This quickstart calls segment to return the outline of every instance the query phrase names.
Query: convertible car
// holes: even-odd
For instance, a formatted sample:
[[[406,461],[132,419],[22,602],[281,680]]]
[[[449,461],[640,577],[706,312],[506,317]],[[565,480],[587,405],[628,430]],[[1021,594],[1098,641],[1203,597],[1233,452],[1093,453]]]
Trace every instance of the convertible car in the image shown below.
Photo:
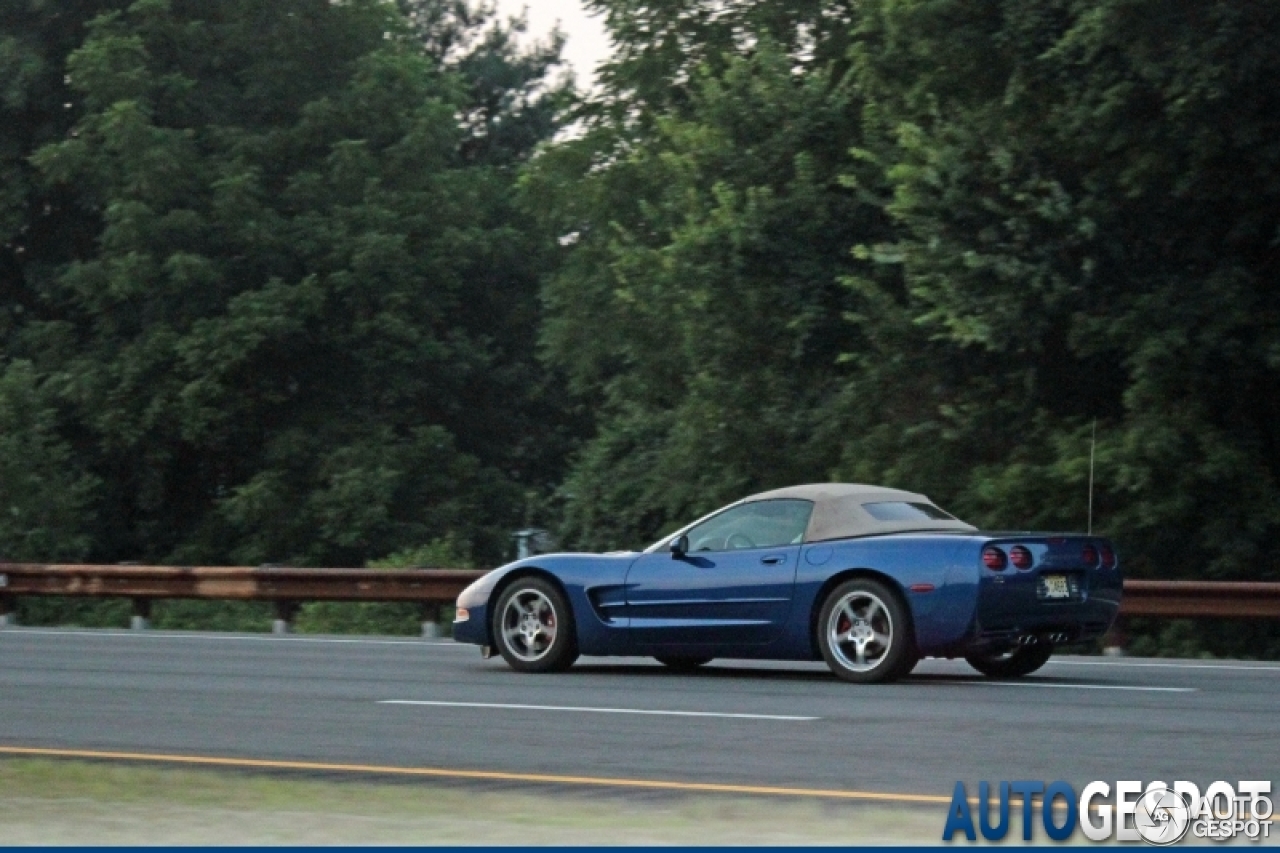
[[[935,506],[925,495],[867,485],[815,484],[780,489],[747,497],[691,523],[640,552],[538,555],[495,569],[468,587],[458,598],[454,635],[458,641],[480,645],[486,658],[496,649],[512,668],[528,673],[567,669],[579,655],[648,655],[675,669],[691,670],[717,657],[825,661],[838,678],[863,683],[891,681],[909,672],[923,656],[963,657],[979,671],[991,677],[1019,677],[1042,667],[1058,644],[1094,639],[1108,631],[1119,609],[1122,581],[1115,550],[1104,538],[1074,534],[984,533]]]

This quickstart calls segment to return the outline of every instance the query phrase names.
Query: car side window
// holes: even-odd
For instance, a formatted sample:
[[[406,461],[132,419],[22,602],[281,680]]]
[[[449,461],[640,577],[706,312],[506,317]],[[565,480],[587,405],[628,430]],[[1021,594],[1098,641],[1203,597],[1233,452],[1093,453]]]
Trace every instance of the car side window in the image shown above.
[[[811,500],[780,499],[753,502],[729,509],[687,531],[690,551],[721,551],[745,548],[773,547],[801,543],[813,508]]]

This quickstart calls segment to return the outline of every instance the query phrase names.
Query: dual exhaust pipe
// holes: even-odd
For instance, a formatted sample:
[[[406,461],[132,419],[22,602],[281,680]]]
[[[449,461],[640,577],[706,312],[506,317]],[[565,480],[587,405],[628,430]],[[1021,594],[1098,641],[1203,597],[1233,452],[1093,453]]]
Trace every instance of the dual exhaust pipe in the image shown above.
[[[1017,643],[1022,646],[1030,646],[1035,645],[1043,639],[1045,642],[1056,644],[1067,642],[1069,635],[1065,632],[1056,632],[1040,636],[1032,634],[1025,634],[1017,638]]]

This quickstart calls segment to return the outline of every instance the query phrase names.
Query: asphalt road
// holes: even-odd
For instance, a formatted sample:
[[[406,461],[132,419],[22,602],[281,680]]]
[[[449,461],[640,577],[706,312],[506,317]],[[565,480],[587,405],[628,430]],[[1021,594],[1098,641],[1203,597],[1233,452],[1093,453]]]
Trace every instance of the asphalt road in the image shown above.
[[[284,760],[949,796],[955,782],[1064,779],[1079,788],[1091,780],[1190,780],[1204,787],[1214,780],[1271,779],[1275,786],[1280,757],[1280,664],[1055,657],[1039,674],[1012,684],[984,681],[960,662],[926,660],[908,680],[888,687],[838,683],[821,665],[716,661],[696,675],[676,675],[644,659],[583,659],[566,675],[516,675],[499,660],[482,661],[477,648],[440,641],[12,629],[0,630],[0,746]]]

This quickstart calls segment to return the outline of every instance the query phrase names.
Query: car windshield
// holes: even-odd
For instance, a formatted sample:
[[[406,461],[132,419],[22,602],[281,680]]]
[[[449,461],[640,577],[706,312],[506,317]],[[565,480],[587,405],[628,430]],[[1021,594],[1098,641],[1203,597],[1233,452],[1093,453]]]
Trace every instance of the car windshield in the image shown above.
[[[806,500],[780,499],[753,502],[730,508],[687,530],[690,551],[717,551],[759,547],[771,547],[801,543],[813,508],[812,502]]]

